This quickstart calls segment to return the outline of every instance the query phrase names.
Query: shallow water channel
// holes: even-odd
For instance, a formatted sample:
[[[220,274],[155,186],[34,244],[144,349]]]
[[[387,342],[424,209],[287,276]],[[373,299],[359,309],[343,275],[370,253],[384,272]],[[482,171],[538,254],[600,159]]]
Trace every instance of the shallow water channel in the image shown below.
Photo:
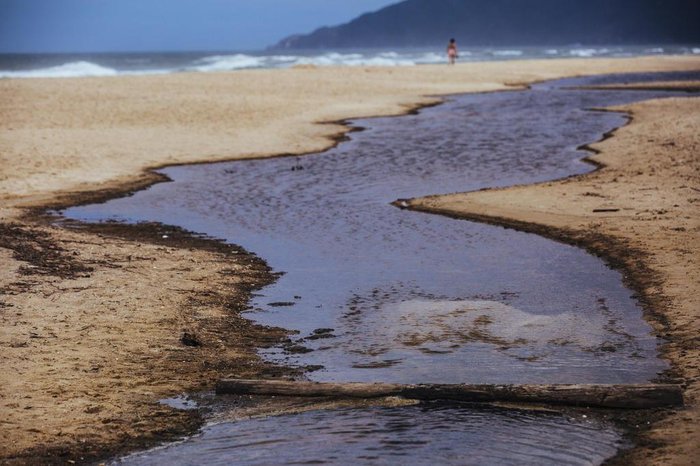
[[[284,275],[254,298],[248,317],[254,321],[298,331],[293,344],[263,352],[266,358],[286,364],[314,367],[307,377],[323,381],[354,381],[470,383],[633,383],[649,381],[667,367],[657,356],[657,344],[630,290],[623,287],[621,275],[582,250],[533,235],[492,226],[399,209],[389,204],[396,199],[550,180],[593,170],[577,147],[600,139],[603,134],[626,123],[624,115],[586,110],[672,94],[646,91],[586,91],[567,88],[573,85],[624,80],[682,78],[666,75],[566,80],[534,86],[533,90],[452,96],[445,104],[402,117],[356,120],[351,125],[365,129],[330,151],[307,156],[177,167],[162,170],[173,182],[159,184],[127,198],[66,210],[64,216],[84,220],[160,221],[228,240],[256,253]],[[427,404],[413,407],[321,411],[211,426],[187,442],[122,460],[130,464],[170,463],[189,464],[350,464],[596,464],[613,455],[622,443],[622,434],[601,419],[458,405]]]

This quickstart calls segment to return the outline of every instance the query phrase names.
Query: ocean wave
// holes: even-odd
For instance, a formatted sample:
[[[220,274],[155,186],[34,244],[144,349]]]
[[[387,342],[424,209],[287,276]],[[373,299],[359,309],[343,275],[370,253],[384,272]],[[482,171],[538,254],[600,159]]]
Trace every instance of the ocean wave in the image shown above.
[[[0,78],[58,78],[75,77],[106,76],[114,76],[118,74],[116,70],[85,61],[79,61],[75,62],[71,62],[58,66],[34,70],[14,71],[0,71]]]
[[[417,62],[406,57],[402,57],[398,54],[394,52],[386,52],[371,56],[367,56],[357,53],[350,53],[346,54],[338,53],[329,53],[313,57],[299,57],[296,64],[306,65],[327,66],[408,66],[415,65]]]
[[[499,57],[512,57],[521,56],[523,55],[523,51],[517,50],[497,50],[495,51],[491,51],[492,55]]]
[[[25,69],[21,69],[16,57],[6,58],[8,68],[0,70],[0,78],[82,77],[91,76],[140,75],[166,74],[180,72],[231,72],[239,70],[254,69],[292,68],[296,66],[325,67],[391,67],[446,63],[446,55],[441,49],[427,50],[389,50],[379,51],[348,52],[330,51],[320,52],[314,55],[298,54],[236,53],[193,56],[189,54],[177,55],[142,54],[123,57],[108,55],[98,58],[99,64],[92,62],[94,56],[66,58],[69,62],[49,67],[43,63],[39,64],[27,59]],[[655,46],[623,48],[589,48],[581,46],[551,48],[500,49],[475,47],[460,50],[460,61],[505,60],[549,57],[572,58],[584,58],[602,56],[632,56],[640,54],[652,55],[677,53],[700,55],[700,48],[691,46],[679,47],[665,47]],[[0,56],[1,67],[3,56]]]
[[[610,50],[606,48],[600,49],[594,49],[591,48],[587,49],[573,49],[569,51],[569,55],[576,57],[587,58],[596,56],[609,54]]]
[[[332,52],[313,56],[282,55],[256,56],[243,54],[210,56],[200,59],[192,66],[186,67],[184,71],[209,72],[217,72],[261,68],[287,68],[299,65],[310,65],[322,67],[331,66],[408,66],[417,64],[419,61],[401,55],[395,52],[385,52],[370,56],[358,53],[343,53]],[[431,55],[420,57],[420,63],[434,62],[435,57]]]
[[[187,68],[186,71],[210,72],[229,71],[244,69],[259,68],[265,66],[265,57],[258,57],[242,54],[235,54],[233,55],[220,55],[205,57],[197,61],[195,65]]]

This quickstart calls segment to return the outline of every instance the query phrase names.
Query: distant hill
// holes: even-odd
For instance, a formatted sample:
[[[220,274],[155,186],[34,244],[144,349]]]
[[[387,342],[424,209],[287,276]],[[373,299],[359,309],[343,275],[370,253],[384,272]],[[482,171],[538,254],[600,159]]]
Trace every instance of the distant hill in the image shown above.
[[[640,44],[700,44],[700,0],[406,0],[375,12],[365,14],[348,23],[334,27],[324,27],[305,35],[295,35],[286,38],[271,48],[280,49],[354,48],[429,46],[443,44],[451,37],[457,38],[460,45],[479,45],[483,46],[601,44],[621,45]]]

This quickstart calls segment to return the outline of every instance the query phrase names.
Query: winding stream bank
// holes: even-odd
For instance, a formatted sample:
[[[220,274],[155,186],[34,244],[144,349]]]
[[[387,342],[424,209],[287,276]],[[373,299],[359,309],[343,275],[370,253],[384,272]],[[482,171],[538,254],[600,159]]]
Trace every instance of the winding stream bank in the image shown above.
[[[421,216],[417,221],[387,204],[397,197],[539,181],[588,171],[574,148],[621,124],[619,115],[583,113],[567,118],[572,110],[650,98],[650,93],[620,95],[544,88],[529,92],[457,97],[448,104],[400,120],[380,119],[361,123],[369,128],[331,152],[302,159],[303,170],[288,159],[169,169],[165,173],[179,183],[161,184],[130,199],[70,211],[70,215],[89,220],[114,216],[132,221],[142,219],[156,220],[234,240],[263,255],[275,268],[290,272],[254,302],[255,320],[298,329],[302,340],[267,355],[277,361],[289,361],[304,366],[326,366],[311,376],[326,379],[422,381],[434,374],[444,383],[444,373],[463,381],[535,381],[646,381],[663,368],[654,357],[656,345],[618,275],[581,251],[528,235],[471,224],[456,227],[452,220]],[[261,179],[279,189],[271,195],[255,189]],[[233,183],[247,188],[238,194],[228,191]],[[524,148],[523,141],[554,145]],[[462,374],[465,359],[477,362]],[[364,217],[369,210],[378,214],[373,222]],[[311,321],[320,306],[329,311]],[[303,242],[313,249],[294,251]],[[399,256],[398,262],[385,255],[387,251]],[[580,339],[582,327],[591,338]],[[426,151],[435,154],[423,163]],[[262,214],[261,206],[275,210]],[[360,158],[369,152],[373,159]]]

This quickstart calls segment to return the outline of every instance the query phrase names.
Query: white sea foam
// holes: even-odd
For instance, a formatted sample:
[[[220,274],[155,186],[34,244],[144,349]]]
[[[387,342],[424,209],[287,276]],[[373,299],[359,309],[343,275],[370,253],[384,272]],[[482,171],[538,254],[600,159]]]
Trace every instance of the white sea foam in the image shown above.
[[[604,55],[608,54],[611,52],[608,48],[598,49],[588,48],[590,49],[573,49],[569,51],[569,55],[577,57],[586,58]]]
[[[253,68],[259,68],[264,66],[265,62],[265,58],[241,54],[233,55],[219,55],[202,58],[193,66],[187,68],[188,71],[211,72],[228,71]]]
[[[393,52],[387,52],[372,56],[366,56],[362,54],[356,53],[343,54],[339,53],[327,53],[322,55],[311,57],[299,57],[296,64],[323,66],[408,66],[417,64],[414,60],[407,58],[402,58],[397,54]]]
[[[521,56],[523,55],[523,51],[517,50],[497,50],[492,52],[493,55],[499,57],[512,57]]]
[[[408,66],[418,65],[442,63],[446,61],[446,55],[434,52],[400,53],[391,51],[374,54],[348,53],[339,53],[335,52],[327,53],[315,56],[299,56],[293,64],[324,66]],[[467,57],[473,54],[468,51],[460,51],[460,56]]]
[[[310,65],[319,67],[338,66],[356,67],[361,66],[405,66],[446,63],[446,54],[440,48],[432,50],[395,50],[352,52],[320,52],[314,55],[281,54],[277,55],[263,53],[257,54],[232,53],[198,57],[187,56],[137,55],[122,58],[111,56],[102,57],[99,64],[77,58],[65,64],[38,69],[28,60],[26,69],[19,69],[15,57],[8,61],[13,69],[0,70],[0,78],[71,77],[158,74],[165,74],[177,72],[222,72],[261,68],[289,68],[299,65]],[[535,58],[544,56],[563,57],[629,56],[641,53],[651,55],[671,53],[700,54],[700,47],[674,48],[670,47],[626,48],[587,48],[579,46],[570,48],[512,49],[473,48],[460,50],[460,61],[501,60]]]
[[[208,72],[228,71],[257,68],[286,68],[298,65],[331,66],[409,66],[418,63],[428,63],[437,61],[436,56],[427,54],[417,60],[403,56],[395,52],[386,52],[373,55],[366,55],[358,53],[342,53],[332,52],[313,56],[282,55],[256,56],[243,54],[210,56],[200,59],[192,66],[185,68],[186,71]]]
[[[296,62],[299,58],[298,56],[290,55],[278,55],[269,57],[272,61],[275,61],[281,63],[292,63]]]
[[[113,76],[118,74],[116,70],[85,61],[77,61],[68,63],[58,66],[48,68],[22,71],[0,71],[0,78],[42,78],[46,77],[51,78],[79,77],[98,76]]]
[[[596,55],[596,49],[574,49],[569,51],[570,56],[585,57],[591,57],[595,55]]]

